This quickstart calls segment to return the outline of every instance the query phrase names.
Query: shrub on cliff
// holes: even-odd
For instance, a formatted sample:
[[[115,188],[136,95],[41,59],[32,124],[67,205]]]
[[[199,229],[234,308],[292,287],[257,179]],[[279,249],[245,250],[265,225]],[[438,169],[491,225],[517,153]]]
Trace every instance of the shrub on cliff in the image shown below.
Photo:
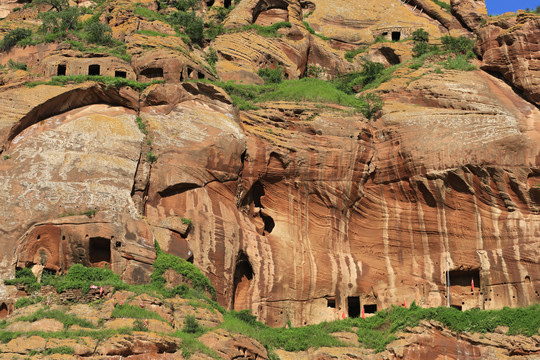
[[[263,79],[265,84],[274,84],[281,83],[283,80],[283,70],[281,67],[277,66],[276,68],[262,68],[258,70],[258,75]]]
[[[474,45],[474,40],[469,39],[463,36],[457,37],[448,36],[444,36],[440,38],[442,45],[442,50],[449,53],[465,55],[469,57],[473,57],[475,55],[471,53]]]
[[[113,39],[111,35],[112,31],[110,27],[104,23],[100,22],[98,17],[93,17],[85,24],[84,29],[86,33],[86,40],[91,43],[105,45],[111,43]]]
[[[32,33],[30,29],[18,28],[8,32],[0,43],[0,52],[7,52],[13,48],[16,44],[25,39],[31,37]]]

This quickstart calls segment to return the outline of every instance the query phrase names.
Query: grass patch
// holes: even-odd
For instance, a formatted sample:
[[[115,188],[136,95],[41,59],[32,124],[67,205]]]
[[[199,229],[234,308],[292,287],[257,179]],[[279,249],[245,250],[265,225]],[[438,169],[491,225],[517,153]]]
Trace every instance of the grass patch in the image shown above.
[[[123,328],[119,329],[88,330],[67,330],[65,329],[59,332],[31,331],[33,332],[18,332],[0,331],[0,343],[6,343],[15,338],[37,336],[47,339],[55,338],[56,339],[77,339],[81,337],[89,337],[100,341],[115,335],[127,335],[132,334],[133,330],[128,328]]]
[[[457,55],[454,57],[450,57],[445,61],[439,64],[445,68],[445,69],[449,70],[453,70],[470,71],[475,70],[478,68],[476,66],[468,62],[468,60],[466,56],[461,55]]]
[[[39,303],[44,299],[40,296],[38,296],[34,298],[30,297],[24,297],[17,299],[16,303],[15,304],[15,308],[18,309]]]
[[[166,322],[160,315],[156,313],[151,311],[134,305],[125,304],[123,305],[116,305],[111,315],[112,318],[123,318],[144,319],[154,319]]]
[[[150,30],[137,30],[136,33],[139,34],[150,36],[167,37],[171,35],[161,33],[156,31]]]
[[[78,325],[82,327],[91,328],[95,328],[95,326],[90,322],[72,315],[67,314],[62,311],[58,310],[48,310],[40,309],[34,313],[34,314],[17,318],[17,322],[23,321],[34,322],[38,320],[45,319],[54,319],[59,321],[63,324],[65,329],[67,329],[73,325]]]
[[[438,5],[446,11],[449,12],[451,12],[451,5],[445,2],[437,0],[432,0],[434,3]]]
[[[332,39],[321,34],[319,34],[312,28],[311,27],[307,21],[303,21],[303,24],[308,32],[322,39],[323,40],[327,41]]]
[[[217,352],[211,349],[198,340],[197,337],[191,334],[185,332],[177,331],[168,335],[175,337],[183,339],[179,347],[182,352],[182,356],[188,360],[193,354],[197,353],[201,353],[209,356],[215,359],[222,359]]]
[[[279,22],[269,26],[262,26],[255,24],[245,26],[240,29],[242,31],[255,30],[257,34],[258,34],[264,37],[277,37],[282,36],[276,32],[282,28],[291,28],[291,22]]]
[[[73,83],[77,84],[89,81],[92,81],[104,84],[107,88],[112,87],[118,88],[126,86],[130,87],[141,92],[149,86],[160,83],[164,83],[164,80],[157,80],[147,83],[141,83],[136,81],[123,78],[104,76],[82,75],[74,75],[70,76],[53,76],[50,81],[39,81],[26,83],[25,85],[29,87],[34,87],[38,85],[49,85],[62,86],[66,84]]]

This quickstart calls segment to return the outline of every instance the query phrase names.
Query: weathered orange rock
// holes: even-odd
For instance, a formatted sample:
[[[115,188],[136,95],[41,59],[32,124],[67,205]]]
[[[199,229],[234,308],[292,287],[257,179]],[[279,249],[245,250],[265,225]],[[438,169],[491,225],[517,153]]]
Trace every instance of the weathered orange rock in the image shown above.
[[[237,334],[232,334],[222,329],[218,329],[204,334],[198,339],[205,345],[213,349],[223,358],[229,360],[241,358],[250,360],[263,359],[268,359],[267,351],[263,346],[256,341],[245,336]]]
[[[524,97],[540,106],[540,59],[537,55],[540,51],[540,46],[536,40],[540,35],[540,16],[523,12],[515,16],[502,16],[492,19],[478,31],[478,41],[476,45],[477,51],[482,59],[481,69],[500,75],[523,93]]]
[[[116,355],[127,356],[135,354],[158,353],[174,353],[178,348],[178,342],[182,340],[172,338],[164,335],[159,335],[147,332],[135,332],[130,335],[117,335],[105,340],[98,345],[96,352],[101,355]]]
[[[488,16],[487,11],[485,4],[485,0],[450,0],[452,12],[453,15],[456,16],[465,27],[472,31],[476,31],[482,23],[486,21]]]

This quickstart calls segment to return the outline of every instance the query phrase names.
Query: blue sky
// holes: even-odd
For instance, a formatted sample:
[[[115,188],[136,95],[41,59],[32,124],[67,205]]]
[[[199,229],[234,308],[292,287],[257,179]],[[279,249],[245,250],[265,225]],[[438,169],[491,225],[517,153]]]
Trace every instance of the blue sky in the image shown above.
[[[514,12],[520,9],[530,8],[533,9],[540,5],[540,0],[485,0],[486,6],[489,14],[496,14],[494,15],[500,14],[511,11]]]

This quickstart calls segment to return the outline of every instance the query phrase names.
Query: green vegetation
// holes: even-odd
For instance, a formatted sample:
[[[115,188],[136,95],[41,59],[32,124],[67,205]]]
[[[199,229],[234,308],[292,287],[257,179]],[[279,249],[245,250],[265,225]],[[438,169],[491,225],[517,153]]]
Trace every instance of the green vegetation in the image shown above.
[[[16,269],[15,278],[10,280],[4,280],[5,285],[16,285],[18,284],[27,288],[28,292],[32,293],[40,289],[41,285],[37,283],[37,279],[29,268]]]
[[[538,6],[534,9],[526,8],[525,11],[531,13],[535,14],[540,15],[540,5]]]
[[[157,155],[155,155],[151,150],[146,153],[146,160],[151,163],[153,163],[157,161]]]
[[[136,117],[135,121],[140,131],[145,135],[149,134],[148,133],[148,129],[147,131],[146,125],[143,120],[141,116],[136,116]]]
[[[354,73],[350,73],[342,76],[338,78],[335,82],[338,89],[348,94],[354,94],[363,89],[368,85],[376,80],[381,76],[385,69],[384,65],[380,63],[376,63],[371,61],[366,61],[362,64],[363,68],[362,72]]]
[[[27,70],[27,66],[25,63],[21,62],[17,62],[11,59],[9,59],[8,62],[8,67],[15,70]]]
[[[350,62],[354,61],[353,60],[358,54],[366,52],[368,48],[367,46],[361,46],[354,50],[350,50],[345,53],[345,58]]]
[[[196,319],[195,316],[190,314],[191,315],[187,315],[185,319],[185,323],[182,329],[183,332],[193,334],[199,333],[203,331],[202,327]]]
[[[432,0],[434,3],[438,5],[446,11],[449,12],[451,12],[451,5],[443,1],[436,0]]]
[[[218,55],[215,49],[211,47],[210,47],[204,56],[205,61],[211,66],[214,72],[216,71],[215,66],[215,65],[218,60]]]
[[[8,32],[4,37],[0,43],[0,52],[7,52],[13,48],[16,45],[23,40],[32,36],[31,30],[22,28],[18,28]]]
[[[476,66],[468,62],[469,57],[462,55],[457,55],[454,57],[450,57],[445,61],[441,63],[440,63],[445,69],[450,70],[455,70],[468,71],[475,70]]]
[[[200,333],[192,334],[181,331],[178,331],[170,335],[183,339],[180,345],[180,349],[184,358],[189,359],[193,354],[197,353],[201,353],[209,356],[215,359],[221,359],[218,353],[213,350],[209,348],[197,339],[196,337]]]
[[[26,297],[18,298],[15,304],[15,308],[21,308],[25,307],[38,303],[39,303],[44,299],[40,296],[38,296],[33,298],[31,297]]]
[[[474,40],[469,39],[463,36],[458,37],[446,36],[441,37],[442,48],[443,52],[447,53],[460,54],[465,54],[475,56],[472,53],[472,49],[474,45]]]
[[[67,314],[60,310],[48,310],[40,309],[34,313],[30,315],[17,318],[17,321],[25,321],[32,322],[43,319],[53,319],[57,320],[63,324],[65,329],[68,329],[71,325],[76,325],[87,328],[95,328],[95,326],[90,322],[72,315]]]
[[[162,274],[167,270],[171,269],[184,276],[192,285],[194,290],[200,292],[200,297],[204,297],[205,292],[209,293],[213,301],[216,299],[216,292],[209,280],[196,266],[180,258],[170,254],[165,253],[158,249],[157,252],[157,257],[153,265],[154,271],[151,277],[151,285],[158,289],[163,289],[163,293],[166,293],[164,286],[166,281]]]
[[[34,87],[38,85],[51,85],[62,86],[69,83],[82,83],[88,81],[98,82],[104,84],[107,88],[110,87],[118,88],[126,86],[130,87],[136,90],[141,91],[154,84],[163,83],[164,81],[158,79],[148,83],[141,83],[133,80],[129,80],[125,78],[104,76],[84,75],[75,75],[71,76],[55,76],[49,81],[31,82],[24,84],[29,87]]]
[[[303,21],[303,25],[304,25],[307,31],[316,36],[326,41],[332,39],[321,34],[319,34],[312,28],[311,27],[307,21]]]
[[[78,213],[73,212],[69,212],[61,214],[60,217],[74,216],[77,215],[85,215],[91,218],[97,214],[97,210],[96,209],[93,209],[82,212],[76,212]]]
[[[190,219],[185,218],[181,218],[182,223],[187,225],[191,225],[192,224],[192,220]]]
[[[265,84],[277,84],[282,82],[283,80],[283,70],[284,69],[279,66],[275,67],[277,68],[262,68],[258,70],[258,75],[263,79]]]
[[[241,28],[241,31],[247,31],[252,29],[256,31],[259,35],[266,37],[278,37],[279,35],[276,31],[282,28],[289,28],[292,26],[290,22],[279,22],[269,26],[262,26],[255,24],[248,25]]]
[[[111,315],[112,318],[122,318],[145,319],[154,319],[166,322],[160,315],[156,313],[146,309],[140,307],[127,304],[121,305],[116,305]]]
[[[8,155],[3,155],[3,159],[6,160],[10,159],[11,157]]]

